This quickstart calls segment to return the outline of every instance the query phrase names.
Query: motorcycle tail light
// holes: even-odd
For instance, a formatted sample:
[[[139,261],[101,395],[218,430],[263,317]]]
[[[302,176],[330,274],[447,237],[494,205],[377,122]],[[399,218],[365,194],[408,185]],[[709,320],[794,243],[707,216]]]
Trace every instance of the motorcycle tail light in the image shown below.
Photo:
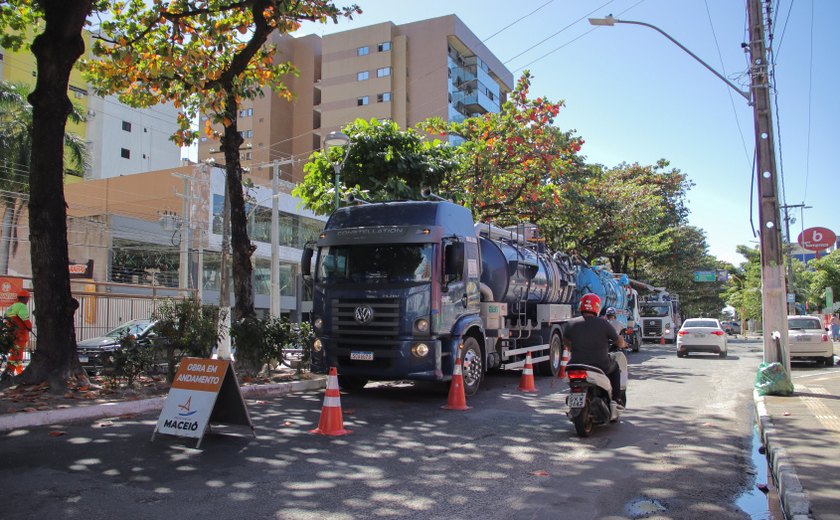
[[[586,371],[582,370],[570,370],[568,373],[568,378],[571,380],[585,380],[587,376]]]

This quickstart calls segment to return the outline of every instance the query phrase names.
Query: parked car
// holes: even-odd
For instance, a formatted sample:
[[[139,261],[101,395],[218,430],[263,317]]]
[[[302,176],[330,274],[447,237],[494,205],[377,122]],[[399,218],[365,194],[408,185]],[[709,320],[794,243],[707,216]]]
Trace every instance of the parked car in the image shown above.
[[[789,332],[788,337],[789,353],[791,360],[810,360],[830,366],[833,364],[833,345],[819,317],[804,315],[792,315],[787,318]]]
[[[730,335],[736,335],[741,334],[741,324],[736,321],[724,321],[720,323],[725,332]]]
[[[690,352],[697,352],[718,354],[722,359],[728,355],[728,346],[726,334],[717,319],[705,318],[692,318],[684,321],[677,335],[677,357],[687,357]]]
[[[140,346],[152,346],[158,338],[155,329],[156,320],[148,319],[136,319],[125,323],[108,332],[103,336],[93,338],[77,342],[77,352],[81,366],[90,373],[95,373],[102,370],[112,359],[114,352],[122,348],[121,342],[122,338],[129,335],[134,336]]]

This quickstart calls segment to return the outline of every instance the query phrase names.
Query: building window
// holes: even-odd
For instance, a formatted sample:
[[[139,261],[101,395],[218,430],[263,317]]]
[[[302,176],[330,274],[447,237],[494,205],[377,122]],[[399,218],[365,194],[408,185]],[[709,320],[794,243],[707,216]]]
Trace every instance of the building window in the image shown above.
[[[131,123],[126,121],[122,121],[122,130],[124,131],[131,132]]]
[[[387,102],[391,101],[391,93],[389,92],[385,92],[377,95],[377,102],[381,103],[383,102]]]
[[[130,150],[125,148],[121,148],[121,152],[120,153],[122,158],[126,159],[130,159]]]
[[[390,76],[391,72],[391,68],[389,67],[384,67],[377,69],[377,77],[382,78],[380,77],[385,77]]]
[[[357,56],[364,56],[369,54],[369,48],[366,46],[361,47],[357,48]]]
[[[368,80],[369,78],[369,72],[367,71],[362,71],[357,73],[357,81],[361,81]]]
[[[248,108],[247,111],[247,116],[249,117],[253,116],[253,108]]]
[[[246,138],[252,138],[253,134],[253,130],[247,130],[246,136],[248,137]]]
[[[357,98],[357,106],[361,106],[368,105],[369,103],[369,97],[367,96],[364,96]]]
[[[388,41],[387,42],[383,42],[377,45],[378,52],[383,52],[392,50],[391,49],[391,43],[392,42]]]

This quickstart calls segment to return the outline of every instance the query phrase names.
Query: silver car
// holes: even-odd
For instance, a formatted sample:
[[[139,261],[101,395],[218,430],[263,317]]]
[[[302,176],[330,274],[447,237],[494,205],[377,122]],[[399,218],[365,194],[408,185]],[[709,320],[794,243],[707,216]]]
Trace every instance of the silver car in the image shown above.
[[[811,360],[829,366],[833,365],[833,345],[819,317],[803,315],[793,315],[787,317],[788,325],[788,337],[789,351],[791,360]]]
[[[724,359],[728,353],[728,344],[726,334],[717,319],[707,318],[692,318],[684,321],[677,335],[677,357],[687,357],[689,353],[694,352],[717,354]]]

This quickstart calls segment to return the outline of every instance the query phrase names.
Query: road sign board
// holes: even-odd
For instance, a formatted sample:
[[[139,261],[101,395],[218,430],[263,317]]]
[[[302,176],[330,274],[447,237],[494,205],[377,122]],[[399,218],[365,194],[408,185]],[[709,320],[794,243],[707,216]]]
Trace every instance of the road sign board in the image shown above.
[[[812,251],[823,251],[833,245],[834,245],[837,238],[834,232],[824,227],[813,227],[803,230],[798,237],[798,243],[805,249]]]
[[[714,271],[694,271],[694,282],[717,282],[717,273]]]

